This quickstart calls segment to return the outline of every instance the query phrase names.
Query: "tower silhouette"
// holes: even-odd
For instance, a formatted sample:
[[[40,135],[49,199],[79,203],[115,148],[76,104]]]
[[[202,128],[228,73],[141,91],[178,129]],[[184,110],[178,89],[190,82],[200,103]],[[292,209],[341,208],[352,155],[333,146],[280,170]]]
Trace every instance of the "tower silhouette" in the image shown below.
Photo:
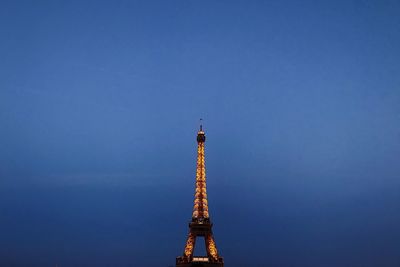
[[[183,255],[176,258],[176,266],[179,267],[201,266],[208,267],[221,267],[224,265],[223,258],[219,256],[212,231],[212,224],[209,216],[207,196],[206,185],[205,160],[205,141],[206,139],[205,134],[202,128],[202,124],[200,124],[200,129],[197,134],[197,157],[196,180],[196,184],[194,204],[192,218],[189,224],[189,231]],[[193,254],[197,236],[198,237],[204,237],[207,256],[194,256]]]

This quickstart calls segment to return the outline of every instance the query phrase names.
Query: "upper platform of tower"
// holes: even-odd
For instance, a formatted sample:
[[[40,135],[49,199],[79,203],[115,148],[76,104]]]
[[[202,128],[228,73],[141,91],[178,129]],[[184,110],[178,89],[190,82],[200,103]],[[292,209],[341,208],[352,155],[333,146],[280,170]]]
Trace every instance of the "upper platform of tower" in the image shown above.
[[[197,134],[197,142],[200,143],[204,143],[206,139],[205,134],[205,133],[202,128],[202,126],[200,123],[200,128]]]

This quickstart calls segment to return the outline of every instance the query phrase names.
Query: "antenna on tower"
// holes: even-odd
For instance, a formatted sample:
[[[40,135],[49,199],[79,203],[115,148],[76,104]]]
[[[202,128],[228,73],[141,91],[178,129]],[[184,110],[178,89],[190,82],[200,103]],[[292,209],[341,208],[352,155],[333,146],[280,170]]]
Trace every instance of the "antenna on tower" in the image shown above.
[[[200,121],[200,131],[202,131],[202,123],[203,119],[201,117],[199,121]]]

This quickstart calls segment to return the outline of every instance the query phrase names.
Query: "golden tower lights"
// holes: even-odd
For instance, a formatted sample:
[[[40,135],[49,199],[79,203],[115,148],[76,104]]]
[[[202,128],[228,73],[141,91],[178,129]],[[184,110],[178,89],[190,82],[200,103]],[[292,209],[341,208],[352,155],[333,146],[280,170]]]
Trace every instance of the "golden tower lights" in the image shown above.
[[[196,183],[194,203],[192,218],[189,224],[189,232],[184,251],[183,256],[176,257],[176,267],[202,266],[213,267],[221,267],[224,265],[223,258],[219,256],[216,246],[212,231],[212,224],[209,216],[207,196],[206,183],[205,160],[205,142],[206,138],[201,124],[200,129],[197,134],[197,158],[196,179]],[[204,237],[207,254],[206,256],[194,256],[193,253],[197,236]]]

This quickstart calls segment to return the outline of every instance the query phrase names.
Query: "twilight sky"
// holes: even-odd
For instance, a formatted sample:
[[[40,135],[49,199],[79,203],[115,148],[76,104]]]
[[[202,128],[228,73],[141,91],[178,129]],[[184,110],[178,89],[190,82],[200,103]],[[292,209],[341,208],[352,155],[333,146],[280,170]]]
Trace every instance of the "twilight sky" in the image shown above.
[[[228,267],[255,266],[304,267],[394,267],[400,264],[400,1],[165,1],[0,1],[0,267],[36,266],[165,267],[174,265],[175,257],[182,254],[192,207],[194,187],[198,119],[203,117],[206,134],[206,161],[210,210],[217,246]]]

